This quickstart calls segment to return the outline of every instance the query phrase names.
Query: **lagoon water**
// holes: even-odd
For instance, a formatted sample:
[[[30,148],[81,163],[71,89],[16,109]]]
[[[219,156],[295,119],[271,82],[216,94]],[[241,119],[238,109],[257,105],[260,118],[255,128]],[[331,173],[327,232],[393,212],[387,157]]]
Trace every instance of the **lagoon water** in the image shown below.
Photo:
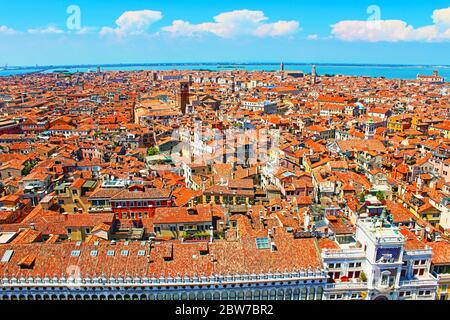
[[[317,64],[316,67],[318,75],[335,75],[339,74],[353,76],[383,77],[393,79],[415,79],[418,74],[427,75],[431,75],[434,69],[440,72],[438,73],[445,77],[447,81],[450,79],[450,66],[435,66],[379,65],[354,65],[348,64],[344,65],[338,64]],[[132,65],[110,65],[101,67],[102,71],[112,71],[161,70],[201,70],[222,71],[237,70],[260,71],[272,71],[279,70],[279,64],[236,64],[232,63],[228,64],[224,63],[216,64],[212,63],[200,64],[177,64],[154,64]],[[96,66],[82,66],[78,67],[64,66],[56,68],[39,67],[35,69],[9,70],[4,70],[0,71],[0,76],[18,75],[35,72],[42,72],[46,73],[64,70],[71,72],[81,72],[96,71]],[[312,64],[306,63],[293,63],[285,65],[285,70],[300,70],[309,73],[311,72]]]

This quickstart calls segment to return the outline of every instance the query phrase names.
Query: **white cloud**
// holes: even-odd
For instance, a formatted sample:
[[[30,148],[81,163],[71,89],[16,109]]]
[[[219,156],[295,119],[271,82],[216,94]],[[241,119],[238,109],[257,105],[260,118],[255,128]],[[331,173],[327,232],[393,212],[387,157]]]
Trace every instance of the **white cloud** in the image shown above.
[[[434,24],[416,28],[404,21],[400,20],[373,20],[369,21],[357,20],[353,20],[341,21],[333,25],[331,33],[335,38],[346,41],[365,41],[374,42],[385,41],[389,42],[408,41],[440,41],[450,39],[450,8],[433,11],[432,17]]]
[[[28,29],[28,33],[35,34],[63,34],[64,32],[65,31],[55,26],[49,26],[45,28]]]
[[[317,34],[310,34],[312,35],[308,35],[307,38],[309,40],[318,40],[318,38],[319,38]]]
[[[440,24],[446,25],[450,25],[450,6],[449,8],[434,10],[432,17],[434,23],[439,25]]]
[[[262,11],[240,10],[225,12],[214,17],[214,22],[208,22],[197,24],[193,24],[187,21],[181,20],[177,20],[173,21],[172,25],[161,28],[163,30],[177,36],[192,36],[204,33],[211,33],[222,38],[233,38],[242,35],[248,35],[261,37],[272,36],[270,37],[287,36],[291,35],[299,30],[299,21],[279,21],[272,23],[266,23],[268,19]]]
[[[0,34],[12,35],[18,33],[15,30],[8,27],[4,25],[0,25]]]
[[[103,27],[100,32],[101,35],[106,35],[111,34],[116,35],[120,37],[128,35],[135,35],[142,34],[146,33],[151,25],[156,22],[163,18],[161,11],[144,10],[139,11],[126,11],[115,21],[117,28]]]

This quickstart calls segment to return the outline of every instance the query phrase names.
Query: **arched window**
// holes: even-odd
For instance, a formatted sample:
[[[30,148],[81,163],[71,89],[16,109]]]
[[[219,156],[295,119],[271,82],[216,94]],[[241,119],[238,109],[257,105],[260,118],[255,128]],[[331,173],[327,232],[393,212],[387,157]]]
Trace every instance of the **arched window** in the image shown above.
[[[204,294],[202,292],[198,292],[200,293],[197,293],[197,300],[204,300]]]
[[[246,292],[245,299],[248,300],[252,300],[252,292],[251,290],[247,290]]]
[[[236,300],[236,292],[234,291],[230,291],[229,298],[229,300]]]
[[[205,300],[212,300],[212,294],[209,292],[208,291],[205,295]]]
[[[317,300],[322,300],[323,296],[323,291],[324,291],[323,287],[318,287],[317,290]]]
[[[147,300],[147,295],[143,294],[140,295],[140,300]]]
[[[273,288],[270,292],[270,300],[276,300],[276,290],[274,289]]]
[[[181,295],[181,300],[187,300],[188,299],[188,295],[187,294],[183,292]]]
[[[292,300],[292,289],[287,289],[286,292],[285,296],[285,300]]]
[[[284,291],[283,289],[279,289],[277,293],[277,300],[284,300]]]
[[[309,293],[308,300],[315,300],[315,287],[314,289],[313,287],[309,289]]]
[[[268,290],[263,290],[262,293],[262,300],[268,300]]]
[[[295,290],[294,288],[293,300],[299,300],[300,296],[300,290],[301,289],[297,288]]]
[[[195,293],[191,292],[190,294],[189,292],[189,300],[196,300],[196,297]]]
[[[228,292],[227,291],[223,291],[221,296],[221,300],[228,300]]]
[[[220,293],[218,292],[214,292],[213,296],[213,300],[220,300]]]
[[[302,300],[306,300],[307,298],[307,288],[302,288],[301,291],[301,295],[300,299]]]

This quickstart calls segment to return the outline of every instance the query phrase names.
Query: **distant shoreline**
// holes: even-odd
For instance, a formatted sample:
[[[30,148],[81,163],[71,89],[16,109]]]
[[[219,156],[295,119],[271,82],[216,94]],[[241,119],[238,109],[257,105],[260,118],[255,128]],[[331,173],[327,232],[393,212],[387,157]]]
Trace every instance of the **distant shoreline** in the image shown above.
[[[254,66],[279,66],[281,62],[222,62],[179,62],[177,63],[129,63],[107,64],[84,64],[62,65],[15,66],[10,66],[5,70],[17,69],[15,70],[40,69],[48,69],[63,68],[67,69],[80,68],[92,68],[103,67],[107,68],[126,67],[168,67],[172,66],[176,67],[197,66],[220,66],[225,67]],[[450,68],[450,65],[404,64],[374,64],[366,63],[362,64],[358,63],[326,63],[304,62],[285,62],[284,66],[310,66],[314,65],[318,66],[339,67],[365,67],[388,68]]]

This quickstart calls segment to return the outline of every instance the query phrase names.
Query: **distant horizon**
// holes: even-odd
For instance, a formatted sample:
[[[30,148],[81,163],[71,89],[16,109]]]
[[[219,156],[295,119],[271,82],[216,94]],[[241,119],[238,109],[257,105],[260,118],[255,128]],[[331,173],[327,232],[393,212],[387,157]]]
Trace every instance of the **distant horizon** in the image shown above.
[[[0,69],[5,67],[10,68],[32,69],[37,67],[40,68],[51,68],[74,67],[104,67],[127,66],[159,66],[202,65],[249,65],[267,65],[280,66],[282,62],[286,66],[299,65],[336,66],[343,66],[356,67],[360,66],[393,67],[399,68],[400,67],[429,67],[450,68],[450,64],[413,64],[407,63],[403,64],[387,63],[352,63],[330,62],[300,62],[302,61],[294,62],[287,62],[281,61],[281,62],[247,61],[249,62],[241,61],[215,61],[209,62],[205,61],[199,62],[192,62],[181,61],[177,62],[138,62],[116,63],[83,63],[79,64],[75,63],[61,64],[11,65],[8,64],[0,65]]]

